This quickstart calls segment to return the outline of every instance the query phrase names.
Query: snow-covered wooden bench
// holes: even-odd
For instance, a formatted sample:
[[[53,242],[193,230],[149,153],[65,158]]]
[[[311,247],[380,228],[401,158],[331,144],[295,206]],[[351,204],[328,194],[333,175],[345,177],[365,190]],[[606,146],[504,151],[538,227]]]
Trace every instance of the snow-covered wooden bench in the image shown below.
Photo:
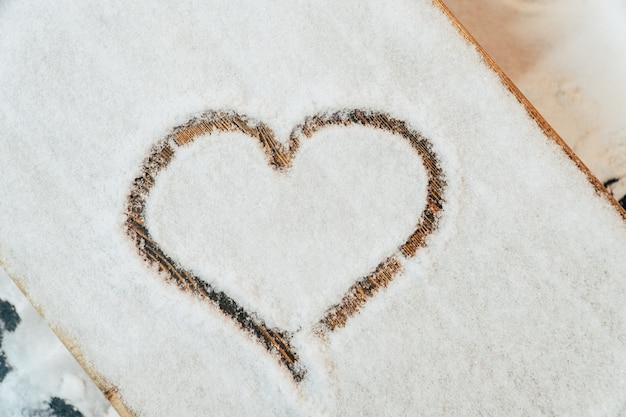
[[[152,416],[241,415],[619,415],[626,405],[626,214],[448,11],[440,1],[394,1],[300,2],[120,3],[6,4],[0,15],[0,167],[0,263],[43,314],[122,415]]]

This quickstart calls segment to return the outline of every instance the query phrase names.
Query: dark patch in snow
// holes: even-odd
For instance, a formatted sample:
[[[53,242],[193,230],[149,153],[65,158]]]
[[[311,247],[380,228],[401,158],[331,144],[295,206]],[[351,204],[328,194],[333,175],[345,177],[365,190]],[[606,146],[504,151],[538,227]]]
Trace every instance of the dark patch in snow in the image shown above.
[[[619,203],[622,207],[626,209],[626,195],[624,195],[619,201]]]
[[[52,397],[46,404],[46,409],[32,410],[28,413],[30,417],[84,417],[82,413],[74,406],[69,403],[65,400],[61,398],[57,397]]]
[[[52,397],[48,404],[52,413],[49,417],[83,417],[83,414],[75,407],[64,400],[58,397]]]
[[[10,366],[7,361],[6,356],[3,351],[0,351],[0,383],[2,383],[7,374],[13,369]],[[0,334],[0,344],[2,340],[1,336],[1,332]]]
[[[9,332],[14,331],[17,327],[21,320],[20,316],[17,313],[14,306],[10,303],[4,300],[0,300],[0,324],[1,326],[3,321],[4,325],[4,329]]]
[[[17,327],[21,320],[13,305],[6,301],[0,299],[0,383],[3,382],[8,373],[12,370],[11,366],[9,365],[5,354],[2,350],[3,332],[13,332]]]

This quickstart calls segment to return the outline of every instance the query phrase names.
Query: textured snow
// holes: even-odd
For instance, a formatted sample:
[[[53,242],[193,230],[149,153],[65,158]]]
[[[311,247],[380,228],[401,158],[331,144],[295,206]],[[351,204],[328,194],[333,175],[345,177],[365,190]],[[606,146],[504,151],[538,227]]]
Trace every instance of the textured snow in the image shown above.
[[[0,195],[11,197],[0,201],[0,258],[10,276],[20,282],[51,323],[80,346],[89,364],[118,387],[126,403],[140,416],[273,415],[619,415],[626,402],[626,282],[626,227],[618,214],[553,142],[547,139],[474,50],[429,0],[385,2],[366,1],[337,3],[152,2],[6,2],[1,8],[0,43],[0,102]],[[374,109],[402,120],[431,140],[447,179],[446,202],[438,231],[415,257],[403,261],[404,273],[373,299],[344,328],[320,338],[305,324],[292,340],[308,373],[298,386],[277,360],[215,309],[172,287],[138,256],[124,229],[125,202],[130,186],[151,146],[189,118],[211,109],[231,109],[263,121],[282,139],[307,116],[347,108]],[[344,202],[381,193],[374,178],[342,191]],[[355,156],[347,168],[354,168],[385,155],[355,143],[345,146]],[[231,195],[229,206],[216,204],[226,226],[238,227],[243,209]],[[414,204],[384,205],[380,219],[419,216]],[[253,151],[220,166],[220,174],[230,168],[236,173],[259,162]],[[335,222],[371,221],[371,213],[355,205],[354,211],[337,211]],[[254,269],[254,256],[247,258],[230,244],[217,250],[238,255],[228,266]],[[280,174],[269,171],[262,183],[268,193],[279,193]],[[181,158],[217,160],[194,143]],[[195,180],[193,187],[211,186],[225,195],[229,193],[207,176]],[[305,312],[317,310],[304,290],[295,296]],[[385,243],[368,236],[364,248],[385,254]],[[323,195],[323,184],[306,183],[312,201]],[[279,300],[292,290],[281,280],[274,288]],[[292,319],[282,306],[274,312],[282,324]],[[303,230],[315,230],[314,216],[301,219]],[[320,244],[312,239],[299,250],[316,252]],[[403,189],[405,178],[399,178],[390,191]],[[345,268],[352,267],[353,258],[359,253],[346,255]],[[341,183],[336,173],[328,172],[329,182]],[[162,225],[175,236],[179,227]],[[307,312],[298,323],[311,322]],[[205,258],[207,271],[216,264]]]

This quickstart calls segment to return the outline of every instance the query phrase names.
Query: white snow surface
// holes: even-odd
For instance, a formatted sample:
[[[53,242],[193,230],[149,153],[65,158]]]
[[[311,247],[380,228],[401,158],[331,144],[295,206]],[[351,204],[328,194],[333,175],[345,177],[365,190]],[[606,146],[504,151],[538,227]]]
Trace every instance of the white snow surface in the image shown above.
[[[128,406],[140,416],[253,415],[335,416],[466,415],[619,415],[626,408],[626,228],[616,209],[600,196],[556,144],[547,139],[473,48],[430,1],[391,2],[164,2],[5,2],[0,9],[0,167],[0,214],[0,258],[9,276],[19,281],[53,326],[61,329],[81,348],[90,365],[116,386]],[[296,332],[293,343],[308,374],[297,385],[279,361],[217,310],[170,285],[141,259],[124,230],[127,193],[150,147],[177,126],[207,110],[230,109],[263,121],[282,139],[309,115],[350,108],[382,110],[430,138],[446,177],[445,205],[438,229],[415,257],[402,260],[404,271],[341,329],[319,338],[308,324],[332,296],[322,295],[307,282],[292,296],[291,282],[273,276],[275,264],[265,268],[273,284],[273,301],[255,293],[242,277],[202,277],[248,295],[244,302]],[[311,138],[312,165],[324,166],[321,177],[283,186],[289,176],[263,167],[249,140],[243,149],[217,143],[224,139],[213,135],[181,152],[154,186],[184,194],[209,207],[182,207],[155,199],[152,220],[172,246],[202,274],[225,268],[236,272],[257,270],[259,259],[289,257],[282,240],[294,238],[276,228],[262,250],[242,252],[226,237],[221,247],[202,234],[199,242],[233,258],[212,261],[179,246],[180,228],[212,226],[208,213],[218,211],[223,234],[241,227],[246,202],[230,194],[222,180],[244,181],[236,174],[250,168],[265,178],[248,180],[252,193],[267,192],[336,216],[334,224],[365,232],[364,252],[336,253],[313,238],[296,241],[318,272],[329,266],[315,261],[320,253],[339,257],[331,264],[339,277],[357,273],[354,266],[389,252],[388,243],[370,223],[395,224],[403,235],[406,219],[419,217],[424,201],[407,198],[401,190],[423,195],[423,180],[398,176],[387,191],[378,184],[416,156],[398,144],[383,150],[346,141],[345,168],[352,174],[371,162],[377,169],[355,188],[345,184],[333,165],[320,163],[328,138]],[[341,201],[351,209],[326,210],[319,200],[328,196],[324,181],[341,189]],[[300,230],[317,230],[319,214],[295,220]],[[268,198],[270,215],[291,209]],[[304,147],[293,161],[292,177],[306,155]],[[187,184],[176,172],[187,169],[197,176]],[[363,201],[387,201],[374,209],[363,207]],[[183,209],[183,224],[166,222]],[[255,228],[250,241],[264,241]],[[397,159],[397,167],[375,161]],[[328,284],[333,277],[320,275],[320,284]],[[191,160],[208,164],[189,169]],[[220,165],[215,177],[208,162]],[[353,245],[352,236],[335,236]],[[301,264],[284,263],[297,271]]]

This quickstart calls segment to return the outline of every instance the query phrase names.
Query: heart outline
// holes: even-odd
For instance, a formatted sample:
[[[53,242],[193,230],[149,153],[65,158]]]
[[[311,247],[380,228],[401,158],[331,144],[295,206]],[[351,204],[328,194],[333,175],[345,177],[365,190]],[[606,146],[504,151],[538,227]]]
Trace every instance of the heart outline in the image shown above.
[[[392,118],[384,113],[356,109],[318,114],[307,118],[292,130],[286,147],[275,139],[273,131],[266,124],[231,111],[208,111],[173,129],[171,133],[155,144],[142,164],[140,174],[133,182],[127,200],[126,219],[126,230],[143,259],[168,275],[167,280],[175,282],[182,291],[189,292],[213,305],[253,336],[271,353],[278,356],[280,360],[289,370],[296,383],[302,380],[306,372],[290,342],[293,335],[281,329],[269,328],[257,314],[246,310],[227,294],[188,271],[174,259],[165,254],[151,236],[145,221],[145,213],[148,197],[159,173],[169,165],[177,148],[192,144],[199,136],[210,135],[216,131],[243,133],[258,140],[265,152],[268,163],[278,172],[288,170],[298,150],[301,138],[311,138],[318,130],[331,125],[350,125],[355,124],[384,130],[407,140],[420,156],[428,177],[426,204],[411,235],[395,252],[380,263],[372,273],[355,281],[338,303],[327,309],[315,329],[319,335],[340,328],[374,295],[389,284],[401,270],[401,258],[409,259],[414,256],[418,249],[425,246],[427,238],[437,228],[444,202],[445,177],[429,140],[419,133],[409,128],[403,121]]]

